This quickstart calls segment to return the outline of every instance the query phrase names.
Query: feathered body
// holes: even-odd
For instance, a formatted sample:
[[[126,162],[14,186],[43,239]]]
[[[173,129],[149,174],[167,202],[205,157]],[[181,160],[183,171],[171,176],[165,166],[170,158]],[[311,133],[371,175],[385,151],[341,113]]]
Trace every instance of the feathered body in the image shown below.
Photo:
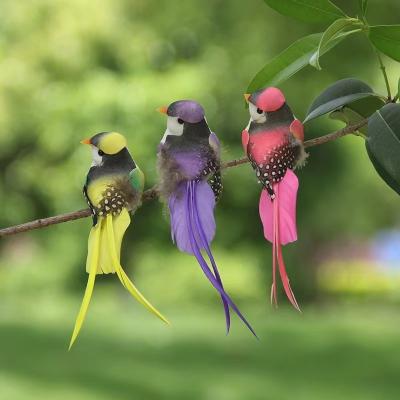
[[[203,272],[220,295],[223,303],[228,331],[230,326],[230,307],[234,310],[254,334],[253,330],[224,289],[222,282],[215,260],[211,251],[211,243],[215,235],[216,227],[214,215],[214,207],[222,191],[222,184],[220,170],[220,144],[216,135],[211,132],[205,119],[202,107],[194,101],[183,100],[173,103],[168,107],[161,110],[168,115],[167,129],[158,149],[158,168],[160,177],[159,190],[168,205],[170,213],[172,239],[180,250],[195,256]],[[209,262],[205,260],[202,251],[206,252]]]
[[[293,170],[298,165],[305,161],[306,156],[303,145],[304,134],[301,122],[295,118],[282,93],[277,88],[266,88],[247,97],[249,102],[250,120],[248,127],[242,132],[242,144],[259,181],[263,187],[259,204],[260,217],[263,224],[265,238],[273,244],[273,282],[271,292],[271,300],[277,305],[276,272],[277,265],[285,292],[293,306],[299,310],[298,304],[291,288],[283,258],[281,246],[297,240],[296,215],[296,202],[298,186],[298,180]]]
[[[93,162],[87,176],[83,191],[92,213],[93,225],[89,235],[86,267],[89,277],[81,307],[75,325],[70,344],[70,348],[76,339],[83,323],[90,301],[94,286],[96,275],[103,274],[116,273],[121,282],[134,298],[165,322],[169,322],[144,297],[138,290],[123,270],[120,264],[120,253],[123,236],[131,221],[129,213],[135,211],[140,204],[144,183],[144,178],[143,174],[132,158],[126,146],[126,139],[117,132],[103,132],[81,142],[92,146]]]

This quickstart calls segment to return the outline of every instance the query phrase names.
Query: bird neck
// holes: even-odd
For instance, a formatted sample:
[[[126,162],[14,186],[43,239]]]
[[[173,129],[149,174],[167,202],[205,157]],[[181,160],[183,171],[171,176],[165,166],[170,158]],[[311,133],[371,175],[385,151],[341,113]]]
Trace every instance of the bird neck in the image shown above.
[[[117,168],[129,172],[134,169],[136,165],[129,152],[127,148],[123,148],[121,151],[114,155],[109,156],[105,156],[102,164],[100,168],[109,169],[113,169]]]
[[[190,149],[199,146],[203,146],[208,144],[209,138],[211,133],[206,121],[204,119],[199,122],[195,123],[185,123],[182,136],[174,136],[172,135],[167,137],[166,142],[169,148],[174,149]]]
[[[262,131],[268,131],[273,130],[279,127],[285,126],[289,127],[291,123],[294,119],[294,116],[291,110],[286,103],[282,108],[276,111],[267,113],[267,118],[265,122],[261,123],[257,123],[253,121],[250,123],[249,130],[250,134],[256,133]]]
[[[130,173],[136,166],[136,165],[129,152],[126,147],[116,154],[112,155],[104,155],[103,157],[102,164],[98,166],[92,166],[89,171],[88,176],[88,180],[93,180],[101,177],[105,175],[126,175]]]

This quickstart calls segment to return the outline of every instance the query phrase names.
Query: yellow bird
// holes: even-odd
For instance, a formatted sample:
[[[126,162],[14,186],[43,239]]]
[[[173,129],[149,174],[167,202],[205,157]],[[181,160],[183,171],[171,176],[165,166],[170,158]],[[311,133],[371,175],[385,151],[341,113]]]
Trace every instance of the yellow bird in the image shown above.
[[[88,252],[86,264],[86,270],[89,275],[85,292],[72,335],[69,348],[71,348],[78,335],[84,321],[93,291],[96,274],[103,274],[116,273],[122,284],[135,299],[155,315],[168,324],[168,320],[141,294],[123,270],[120,263],[120,254],[122,239],[130,223],[130,211],[134,212],[140,204],[144,185],[144,175],[132,158],[127,148],[127,142],[124,136],[116,132],[101,132],[89,139],[85,139],[81,143],[91,145],[93,162],[87,176],[83,191],[92,212],[93,226],[90,232],[88,242]]]

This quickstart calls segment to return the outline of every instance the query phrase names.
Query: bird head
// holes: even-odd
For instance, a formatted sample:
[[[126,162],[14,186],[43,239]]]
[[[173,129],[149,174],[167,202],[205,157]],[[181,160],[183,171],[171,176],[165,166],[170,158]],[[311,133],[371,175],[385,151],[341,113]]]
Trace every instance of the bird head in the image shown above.
[[[249,105],[250,121],[258,124],[262,124],[266,122],[271,116],[279,114],[280,111],[285,109],[286,104],[286,100],[282,92],[278,89],[274,87],[267,87],[255,92],[251,94],[245,94],[244,96]]]
[[[115,132],[101,132],[91,137],[91,138],[82,140],[81,143],[91,145],[92,149],[93,165],[98,166],[102,165],[105,160],[110,160],[118,158],[118,154],[120,154],[122,150],[126,149],[127,143],[126,138],[122,134]]]
[[[209,129],[205,120],[205,113],[203,107],[197,102],[190,100],[180,100],[170,104],[168,107],[161,107],[156,110],[167,116],[167,128],[164,136],[162,142],[163,143],[167,140],[169,136],[173,136],[182,137],[183,140],[191,138],[192,139],[199,139],[203,137],[208,137],[210,133]]]

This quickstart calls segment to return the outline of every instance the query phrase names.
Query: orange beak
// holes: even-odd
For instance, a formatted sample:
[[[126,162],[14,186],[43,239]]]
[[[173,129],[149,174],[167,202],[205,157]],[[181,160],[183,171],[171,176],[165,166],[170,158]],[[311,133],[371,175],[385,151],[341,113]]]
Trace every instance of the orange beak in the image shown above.
[[[245,95],[244,93],[244,97],[247,103],[249,102],[249,97],[250,99],[251,94],[246,93]]]
[[[89,139],[84,139],[79,142],[82,144],[92,145],[91,144],[91,140]]]
[[[163,106],[158,108],[155,110],[162,114],[165,114],[166,116],[167,112],[167,107],[165,106]]]

